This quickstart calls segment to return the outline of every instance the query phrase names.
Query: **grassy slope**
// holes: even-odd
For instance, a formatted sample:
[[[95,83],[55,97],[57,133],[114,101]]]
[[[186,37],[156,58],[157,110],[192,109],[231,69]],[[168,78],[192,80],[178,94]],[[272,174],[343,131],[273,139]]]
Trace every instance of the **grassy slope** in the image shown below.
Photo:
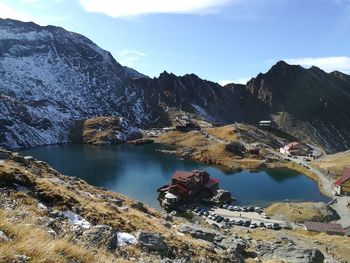
[[[328,155],[324,157],[312,162],[311,164],[318,168],[326,171],[327,172],[329,171],[331,175],[336,176],[340,176],[342,173],[344,168],[346,167],[350,167],[350,150],[344,152],[340,152],[336,154]]]
[[[36,208],[39,201],[53,209],[63,211],[73,211],[77,212],[93,224],[103,224],[108,225],[121,232],[134,233],[140,229],[163,235],[167,243],[175,252],[181,255],[182,251],[187,251],[191,248],[194,258],[202,256],[212,259],[216,258],[207,248],[206,244],[186,236],[178,236],[176,230],[170,229],[164,226],[165,222],[162,218],[162,213],[147,206],[144,212],[132,207],[135,202],[125,196],[88,185],[85,181],[61,175],[44,163],[33,163],[28,167],[12,161],[8,161],[0,165],[0,186],[5,186],[17,183],[33,189],[34,194],[16,193],[11,200],[15,200],[18,204],[13,216],[20,211],[29,212],[31,216],[24,216],[14,223],[10,223],[11,217],[5,209],[0,208],[0,228],[13,237],[13,241],[0,246],[0,255],[7,257],[23,253],[32,258],[33,262],[67,262],[72,258],[77,260],[76,262],[117,262],[122,259],[119,252],[112,254],[105,251],[86,249],[80,244],[75,245],[65,238],[53,238],[40,229],[40,225],[33,224],[36,219],[44,214]],[[141,256],[141,250],[136,246],[130,246],[125,249],[129,256]],[[118,199],[123,200],[123,206],[129,207],[128,211],[122,211],[112,202],[105,198]],[[172,224],[180,224],[182,220],[175,220]],[[1,220],[6,218],[10,220]]]
[[[314,221],[330,221],[334,219],[334,214],[332,210],[328,206],[323,203],[304,202],[302,203],[275,203],[270,206],[265,210],[268,215],[275,218],[286,220],[293,222]]]
[[[234,124],[221,127],[213,128],[205,128],[203,132],[193,131],[185,133],[176,131],[169,132],[162,135],[157,139],[158,142],[173,146],[177,149],[177,154],[182,157],[190,158],[204,163],[220,165],[233,170],[248,169],[257,169],[268,166],[273,166],[273,163],[267,162],[262,158],[267,156],[270,154],[265,149],[277,147],[276,142],[281,144],[288,142],[290,138],[286,138],[284,134],[279,133],[274,130],[266,130],[253,126],[244,124]],[[241,142],[247,145],[254,145],[259,148],[261,152],[261,156],[258,156],[246,154],[243,157],[235,155],[233,153],[226,151],[224,143],[232,142],[233,141]],[[212,136],[211,138],[204,135],[205,132]]]

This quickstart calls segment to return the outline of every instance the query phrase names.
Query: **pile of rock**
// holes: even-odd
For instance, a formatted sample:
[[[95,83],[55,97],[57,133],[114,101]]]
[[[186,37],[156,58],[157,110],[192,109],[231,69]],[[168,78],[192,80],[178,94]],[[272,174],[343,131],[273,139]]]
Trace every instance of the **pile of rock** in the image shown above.
[[[217,205],[221,205],[225,203],[230,202],[233,200],[230,192],[226,190],[220,189],[216,191],[216,194],[209,200],[213,203]]]

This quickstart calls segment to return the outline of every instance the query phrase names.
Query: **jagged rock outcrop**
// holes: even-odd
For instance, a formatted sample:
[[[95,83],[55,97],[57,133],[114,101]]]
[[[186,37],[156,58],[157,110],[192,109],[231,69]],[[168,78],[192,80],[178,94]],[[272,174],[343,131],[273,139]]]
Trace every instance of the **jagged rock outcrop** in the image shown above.
[[[118,242],[117,233],[112,227],[105,225],[96,225],[84,231],[83,232],[80,238],[81,240],[87,244],[87,246],[96,247],[101,248],[99,247],[104,247],[112,251],[116,249],[118,245]]]
[[[159,252],[163,254],[167,252],[168,248],[168,246],[165,242],[163,237],[160,234],[147,232],[142,230],[140,230],[136,235],[137,240],[139,244],[141,247],[146,249],[149,251],[155,251]]]
[[[213,242],[216,237],[217,237],[217,233],[209,229],[195,225],[187,223],[179,226],[178,231],[185,234],[188,234],[195,238],[200,239],[207,240],[205,241]]]

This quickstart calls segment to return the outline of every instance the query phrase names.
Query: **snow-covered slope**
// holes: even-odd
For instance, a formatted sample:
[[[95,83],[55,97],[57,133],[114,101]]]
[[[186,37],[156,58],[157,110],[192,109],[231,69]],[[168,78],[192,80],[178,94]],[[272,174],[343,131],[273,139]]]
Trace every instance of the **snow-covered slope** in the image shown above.
[[[119,90],[123,81],[129,77],[133,78],[142,76],[135,71],[122,66],[114,60],[110,53],[105,51],[83,36],[75,33],[69,32],[61,28],[52,26],[42,27],[32,23],[27,23],[6,19],[0,19],[0,145],[9,148],[23,147],[66,142],[68,130],[74,120],[84,119],[92,116],[115,115],[121,116],[126,115],[141,122],[144,120],[140,117],[143,107],[133,109],[132,107],[122,108],[117,106],[122,99],[119,95],[124,92]]]

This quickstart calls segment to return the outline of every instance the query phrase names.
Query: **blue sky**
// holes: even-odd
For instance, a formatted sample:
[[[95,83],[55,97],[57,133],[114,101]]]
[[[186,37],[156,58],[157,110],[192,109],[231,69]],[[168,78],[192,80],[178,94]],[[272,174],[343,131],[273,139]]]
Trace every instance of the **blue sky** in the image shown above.
[[[300,64],[306,67],[315,65],[327,71],[339,70],[350,74],[350,0],[0,0],[0,17],[17,19],[25,21],[33,21],[42,25],[53,24],[83,34],[108,51],[122,64],[133,68],[152,77],[157,76],[164,70],[179,75],[194,73],[203,78],[219,82],[243,82],[261,72],[266,72],[277,60],[285,60],[292,64]]]

